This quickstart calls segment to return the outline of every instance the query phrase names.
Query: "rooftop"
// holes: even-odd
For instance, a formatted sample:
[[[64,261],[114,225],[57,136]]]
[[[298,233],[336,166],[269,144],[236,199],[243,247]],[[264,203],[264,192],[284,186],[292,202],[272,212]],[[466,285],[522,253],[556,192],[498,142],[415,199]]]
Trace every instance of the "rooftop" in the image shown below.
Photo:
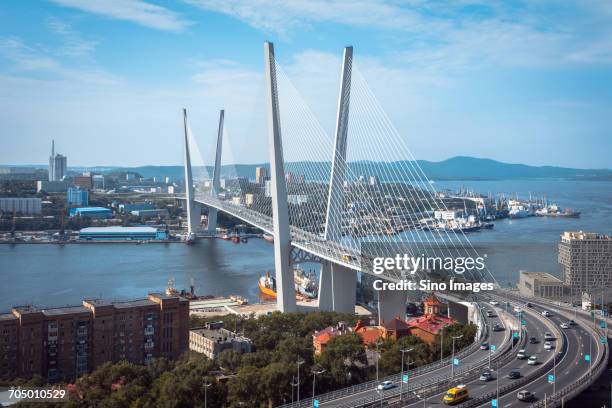
[[[0,321],[5,320],[16,320],[17,318],[16,316],[11,313],[2,313],[4,314],[0,314]]]
[[[136,300],[126,301],[113,303],[114,306],[119,309],[124,308],[139,307],[154,306],[158,305],[156,303],[148,299],[138,299]]]
[[[520,271],[520,275],[528,277],[542,282],[549,283],[562,284],[563,282],[562,280],[554,276],[547,272],[536,272]]]
[[[418,327],[418,328],[433,334],[437,334],[440,330],[446,327],[455,323],[453,319],[447,317],[441,316],[435,315],[437,316],[423,317],[419,317],[411,320],[407,322],[411,327]]]
[[[66,307],[62,307],[58,308],[46,309],[42,310],[43,314],[47,316],[56,316],[66,314],[85,313],[89,313],[90,311],[89,309],[83,306],[70,306]]]
[[[72,209],[74,211],[82,212],[107,211],[111,211],[111,209],[103,207],[77,207]]]
[[[605,240],[612,240],[611,236],[591,232],[577,231],[572,231],[568,232],[566,231],[561,237],[565,240],[594,240],[598,239]]]
[[[156,233],[158,229],[151,227],[132,227],[112,226],[107,227],[89,227],[81,229],[79,233],[141,233]]]

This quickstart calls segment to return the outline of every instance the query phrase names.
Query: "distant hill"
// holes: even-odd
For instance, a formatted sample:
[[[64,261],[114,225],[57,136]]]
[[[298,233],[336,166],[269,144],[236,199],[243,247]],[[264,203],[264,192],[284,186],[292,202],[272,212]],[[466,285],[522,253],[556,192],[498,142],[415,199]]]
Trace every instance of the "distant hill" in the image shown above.
[[[612,169],[579,169],[550,166],[532,166],[521,164],[509,164],[490,159],[458,156],[443,161],[437,162],[418,160],[418,165],[430,180],[487,180],[547,178],[581,180],[612,180]],[[145,166],[141,167],[114,169],[122,171],[130,170],[141,174],[145,177],[171,177],[175,179],[180,179],[184,177],[184,171],[182,166]],[[288,162],[285,166],[287,171],[291,171],[297,174],[305,174],[307,178],[312,179],[317,174],[329,174],[330,162]],[[221,172],[223,177],[239,176],[254,179],[256,167],[261,166],[268,168],[268,164],[241,164],[233,166],[227,165],[223,166]],[[389,180],[391,174],[397,174],[397,170],[415,164],[408,161],[378,163],[374,166],[381,171],[380,177],[385,180]],[[349,164],[352,174],[370,176],[372,163],[366,162],[353,162]],[[212,167],[204,168],[194,168],[194,174],[212,174]]]
[[[437,162],[422,160],[417,161],[418,165],[430,180],[492,180],[515,179],[538,179],[603,180],[612,181],[612,169],[579,169],[551,166],[535,166],[505,163],[490,159],[459,156]],[[184,171],[182,166],[156,166],[122,167],[100,166],[96,167],[87,167],[88,171],[105,173],[130,171],[138,173],[147,178],[155,177],[159,178],[170,177],[175,180],[184,179]],[[352,175],[371,176],[373,166],[380,171],[379,178],[384,181],[389,181],[397,178],[396,174],[401,174],[398,170],[417,167],[409,161],[391,162],[379,162],[375,163],[363,161],[349,163]],[[316,179],[316,175],[329,174],[330,162],[289,162],[285,164],[285,171],[291,171],[296,174],[303,175],[308,179]],[[241,164],[223,166],[221,171],[222,177],[246,177],[254,180],[256,167],[261,166],[268,168],[268,164]],[[196,167],[193,174],[212,174],[212,167]],[[69,170],[80,171],[85,168],[74,167]]]

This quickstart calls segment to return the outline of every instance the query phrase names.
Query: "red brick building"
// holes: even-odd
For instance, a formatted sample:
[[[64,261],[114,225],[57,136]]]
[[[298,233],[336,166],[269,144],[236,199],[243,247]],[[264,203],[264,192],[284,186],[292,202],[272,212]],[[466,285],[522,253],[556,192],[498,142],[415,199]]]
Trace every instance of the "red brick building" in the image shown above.
[[[435,342],[436,337],[443,328],[456,323],[452,318],[439,315],[440,303],[435,294],[431,293],[423,300],[424,308],[424,316],[415,318],[407,322],[411,329],[411,333],[427,343],[431,344]]]
[[[125,360],[136,363],[148,363],[159,357],[175,359],[188,349],[189,333],[189,303],[187,299],[161,294],[151,294],[145,299],[122,302],[108,303],[101,300],[84,300],[82,306],[42,309],[31,306],[15,307],[10,313],[0,314],[0,379],[9,379],[17,377],[29,378],[37,374],[51,382],[63,379],[73,379],[94,369],[108,361],[114,362]]]

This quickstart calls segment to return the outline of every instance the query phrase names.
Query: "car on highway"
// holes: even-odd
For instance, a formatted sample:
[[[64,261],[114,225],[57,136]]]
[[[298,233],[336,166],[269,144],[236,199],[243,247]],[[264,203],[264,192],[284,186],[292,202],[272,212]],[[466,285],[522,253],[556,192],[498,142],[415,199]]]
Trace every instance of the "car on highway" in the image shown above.
[[[483,371],[479,378],[480,381],[489,381],[493,379],[493,376],[491,372],[492,371],[486,370],[484,371]]]
[[[516,370],[513,370],[509,372],[507,376],[510,379],[517,379],[521,377],[521,375],[520,371]]]
[[[528,302],[524,305],[527,307],[531,308],[532,306],[533,305],[529,302]]]
[[[537,344],[538,342],[537,338],[532,336],[532,337],[529,338],[529,343],[532,344]]]
[[[480,350],[488,350],[489,348],[489,343],[487,342],[482,342],[480,345]]]
[[[572,326],[578,325],[577,324],[572,318],[568,323]]]
[[[549,311],[545,310],[541,312],[542,315],[546,317],[550,317],[551,315],[551,313]]]
[[[494,325],[492,330],[495,332],[503,331],[505,329],[499,324],[497,323]]]
[[[547,350],[552,350],[554,346],[553,345],[551,342],[548,341],[544,343],[544,349]]]
[[[517,393],[517,399],[521,401],[529,401],[533,400],[535,396],[534,393],[531,392],[527,390],[522,390]]]
[[[495,317],[495,313],[493,311],[489,310],[487,310],[487,317],[492,318],[490,317]]]
[[[517,354],[516,357],[518,359],[522,360],[527,358],[526,350],[524,349],[520,349]]]
[[[491,300],[489,303],[494,306],[496,306],[500,303],[494,300]]]
[[[394,387],[394,385],[392,381],[383,381],[382,383],[377,386],[377,388],[379,391],[386,390],[390,389]]]
[[[528,361],[528,365],[537,365],[538,363],[538,361],[537,356],[533,355],[529,357]]]
[[[556,340],[552,333],[548,332],[546,332],[544,336],[544,340],[547,341],[552,341]]]
[[[447,405],[452,405],[460,403],[466,400],[469,396],[468,389],[466,385],[461,384],[448,390],[446,394],[444,395],[443,399],[443,403]]]
[[[514,313],[515,311],[518,315],[518,313],[522,313],[522,309],[519,307],[514,307],[513,311],[514,309]]]

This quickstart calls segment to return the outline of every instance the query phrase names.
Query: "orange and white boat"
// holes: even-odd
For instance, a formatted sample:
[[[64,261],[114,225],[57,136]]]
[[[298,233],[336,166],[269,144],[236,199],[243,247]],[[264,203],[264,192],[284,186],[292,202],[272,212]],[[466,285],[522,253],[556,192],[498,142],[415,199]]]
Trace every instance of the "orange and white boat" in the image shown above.
[[[276,298],[277,294],[276,293],[276,283],[274,278],[270,276],[270,272],[266,272],[266,275],[259,278],[258,285],[261,293],[267,296],[271,297]]]

